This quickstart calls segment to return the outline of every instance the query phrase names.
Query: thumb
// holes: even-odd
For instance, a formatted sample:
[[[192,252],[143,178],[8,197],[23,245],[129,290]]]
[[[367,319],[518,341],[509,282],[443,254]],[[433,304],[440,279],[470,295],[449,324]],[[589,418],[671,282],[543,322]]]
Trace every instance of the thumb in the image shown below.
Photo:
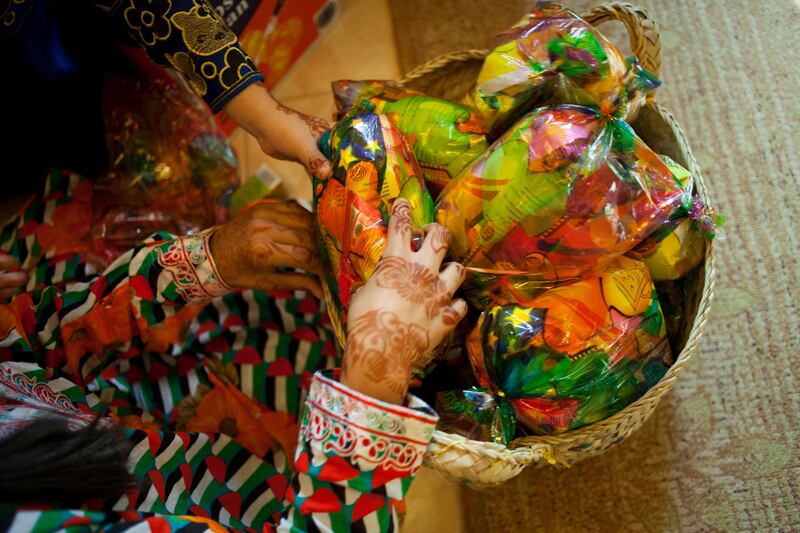
[[[307,168],[310,173],[315,177],[321,180],[325,180],[330,178],[332,174],[332,165],[315,146],[314,148],[309,151],[306,161],[308,161]]]

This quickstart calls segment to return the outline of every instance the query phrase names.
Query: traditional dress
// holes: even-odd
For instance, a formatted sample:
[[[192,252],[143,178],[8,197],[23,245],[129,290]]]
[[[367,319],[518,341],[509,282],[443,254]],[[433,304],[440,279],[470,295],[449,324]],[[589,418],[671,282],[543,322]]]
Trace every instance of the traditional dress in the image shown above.
[[[29,420],[49,416],[65,417],[75,429],[86,426],[104,408],[134,445],[128,462],[141,486],[108,505],[89,501],[78,509],[61,509],[58,502],[34,502],[22,508],[6,504],[0,514],[0,531],[49,531],[72,526],[119,530],[144,524],[157,531],[229,528],[240,530],[343,531],[348,530],[389,531],[397,528],[396,513],[420,465],[438,417],[427,405],[410,395],[403,406],[384,403],[349,389],[337,382],[337,353],[323,305],[309,293],[230,290],[219,277],[208,247],[209,232],[179,238],[159,233],[121,256],[103,272],[96,272],[88,260],[93,185],[78,175],[53,171],[44,194],[29,201],[0,233],[0,249],[16,257],[31,277],[26,291],[0,306],[0,437],[22,429]]]

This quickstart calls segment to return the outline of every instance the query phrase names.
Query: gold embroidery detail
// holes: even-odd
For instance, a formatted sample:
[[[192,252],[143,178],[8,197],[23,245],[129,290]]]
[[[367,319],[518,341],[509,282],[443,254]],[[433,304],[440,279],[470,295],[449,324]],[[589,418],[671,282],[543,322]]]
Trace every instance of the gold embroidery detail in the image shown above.
[[[226,51],[224,58],[224,67],[219,74],[219,80],[221,85],[226,89],[228,89],[235,85],[248,74],[255,70],[249,57],[240,49],[236,47],[232,47]]]
[[[165,54],[165,56],[172,66],[183,75],[186,80],[198,96],[203,97],[207,92],[207,85],[205,80],[196,72],[194,63],[189,55],[184,52],[177,52],[173,55]]]
[[[206,61],[201,65],[200,69],[201,73],[205,78],[209,79],[213,79],[217,76],[218,72],[217,65],[210,61]]]
[[[130,5],[123,13],[126,22],[129,28],[137,34],[144,45],[151,46],[155,45],[157,40],[165,40],[169,38],[171,34],[171,26],[169,20],[166,15],[170,12],[172,5],[171,0],[131,0]],[[146,6],[148,9],[137,7],[137,2],[142,5]]]
[[[188,49],[197,54],[207,56],[214,54],[236,42],[237,38],[215,11],[204,4],[196,4],[189,12],[178,12],[171,16],[172,23],[182,31],[183,40]]]

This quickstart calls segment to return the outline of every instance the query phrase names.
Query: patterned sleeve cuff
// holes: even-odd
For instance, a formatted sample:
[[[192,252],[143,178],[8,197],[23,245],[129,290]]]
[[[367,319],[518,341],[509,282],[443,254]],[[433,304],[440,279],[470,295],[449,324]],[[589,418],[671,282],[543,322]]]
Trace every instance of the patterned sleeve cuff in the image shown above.
[[[187,303],[200,303],[205,302],[214,297],[225,294],[233,290],[220,276],[216,265],[210,252],[210,240],[217,227],[213,227],[193,235],[181,237],[170,243],[166,249],[158,248],[158,261],[163,270],[161,275],[167,277],[167,283],[173,282],[177,291]]]
[[[385,469],[393,469],[409,476],[415,475],[422,463],[426,448],[432,437],[438,417],[430,407],[418,398],[409,394],[407,407],[383,402],[349,388],[333,379],[331,370],[315,373],[306,402],[306,410],[301,430],[302,436],[316,453],[322,452],[326,456],[335,455],[347,458],[362,470],[371,470],[379,466]]]

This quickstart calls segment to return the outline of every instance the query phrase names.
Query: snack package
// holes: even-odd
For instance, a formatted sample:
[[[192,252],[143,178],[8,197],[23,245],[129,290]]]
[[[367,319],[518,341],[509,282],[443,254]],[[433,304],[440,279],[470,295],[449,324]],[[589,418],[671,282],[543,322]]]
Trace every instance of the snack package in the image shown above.
[[[486,131],[480,123],[474,110],[464,106],[437,98],[427,96],[412,90],[402,88],[389,82],[377,81],[356,81],[343,80],[332,83],[339,118],[348,113],[369,112],[385,114],[405,136],[412,148],[422,169],[429,189],[435,198],[449,181],[487,149]]]
[[[511,405],[519,421],[534,434],[550,434],[571,430],[606,418],[637,399],[662,378],[672,361],[663,318],[654,286],[643,262],[621,256],[598,274],[550,290],[526,302],[489,308],[481,316],[468,341],[468,352],[480,389],[439,395],[439,410],[444,428],[506,444],[515,433],[504,414],[495,412],[503,402]]]
[[[664,223],[681,203],[683,189],[662,160],[640,140],[625,122],[582,106],[558,105],[538,109],[521,120],[447,186],[437,201],[437,221],[449,229],[452,237],[450,255],[467,268],[468,276],[462,290],[478,308],[530,299],[538,292],[596,270],[615,257],[624,254]]]
[[[110,169],[95,182],[93,198],[93,218],[91,259],[100,269],[109,265],[118,255],[134,246],[155,231],[162,230],[177,234],[188,234],[223,222],[227,219],[231,196],[238,183],[238,163],[230,145],[218,131],[213,116],[205,104],[187,86],[166,74],[153,79],[111,77],[105,87],[104,108],[110,162]]]
[[[433,222],[433,202],[425,186],[421,170],[411,150],[401,133],[385,115],[362,113],[340,120],[320,141],[321,150],[331,157],[333,176],[325,180],[314,179],[313,189],[317,236],[320,247],[320,254],[327,274],[323,284],[332,320],[337,329],[338,338],[343,344],[348,304],[353,291],[365,282],[373,272],[386,244],[388,219],[394,200],[404,198],[409,201],[413,223],[421,232],[426,224]]]
[[[467,102],[480,113],[486,126],[494,137],[501,134],[519,117],[533,108],[548,103],[580,104],[598,108],[603,114],[632,119],[645,100],[648,93],[660,85],[660,81],[641,67],[635,57],[624,59],[619,50],[596,29],[573,12],[558,4],[539,3],[532,13],[497,38],[500,43],[487,57],[479,74],[476,85]]]
[[[693,180],[687,170],[666,156],[661,156],[684,190],[684,194],[681,206],[673,214],[670,219],[628,254],[645,262],[654,281],[667,281],[682,278],[691,270],[701,263],[705,256],[705,249],[707,242],[716,238],[725,238],[720,226],[724,223],[724,217],[716,214],[701,202],[698,197],[693,195]]]

